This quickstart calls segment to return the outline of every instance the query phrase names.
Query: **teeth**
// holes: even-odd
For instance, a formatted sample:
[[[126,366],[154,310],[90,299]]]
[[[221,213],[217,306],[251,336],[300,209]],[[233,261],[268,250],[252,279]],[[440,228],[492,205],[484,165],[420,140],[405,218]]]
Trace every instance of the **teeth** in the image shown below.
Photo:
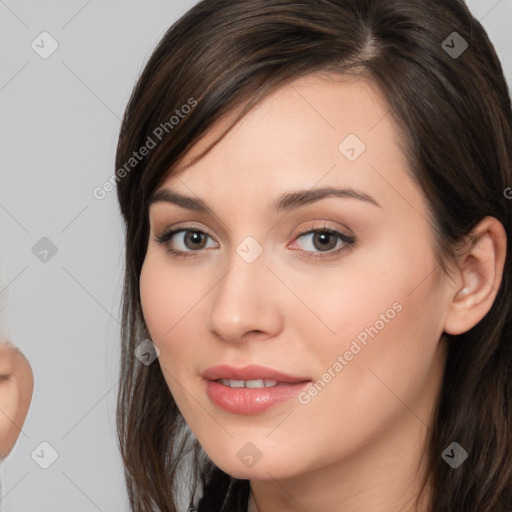
[[[279,384],[275,381],[269,379],[247,380],[248,381],[241,380],[219,379],[218,382],[226,386],[233,388],[240,388],[244,387],[249,388],[256,388],[273,387]]]
[[[265,384],[263,380],[249,380],[245,382],[245,387],[250,388],[261,388],[265,387]]]

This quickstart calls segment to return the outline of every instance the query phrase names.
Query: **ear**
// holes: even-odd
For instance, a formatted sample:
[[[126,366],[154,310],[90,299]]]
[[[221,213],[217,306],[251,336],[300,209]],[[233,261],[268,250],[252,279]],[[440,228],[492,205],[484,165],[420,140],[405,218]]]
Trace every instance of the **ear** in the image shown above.
[[[507,239],[505,230],[502,224],[494,217],[485,217],[473,230],[469,236],[470,246],[458,259],[459,278],[455,280],[459,286],[452,298],[445,320],[444,331],[449,334],[456,335],[466,332],[478,323],[488,312],[491,308],[501,284],[507,246]]]

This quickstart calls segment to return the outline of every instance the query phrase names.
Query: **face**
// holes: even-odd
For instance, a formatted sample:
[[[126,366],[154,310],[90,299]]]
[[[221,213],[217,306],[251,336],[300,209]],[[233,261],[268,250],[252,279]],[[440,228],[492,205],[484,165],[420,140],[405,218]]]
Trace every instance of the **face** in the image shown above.
[[[7,456],[13,447],[18,437],[27,414],[31,399],[33,387],[33,377],[29,363],[20,351],[6,342],[0,342],[0,457],[3,458]]]
[[[376,87],[362,79],[313,74],[276,90],[239,122],[214,149],[195,165],[163,182],[150,207],[151,234],[140,280],[140,291],[145,320],[155,345],[160,349],[159,363],[172,394],[184,418],[210,458],[226,472],[238,478],[261,479],[290,477],[340,462],[385,438],[392,431],[424,432],[444,362],[440,338],[448,293],[436,278],[432,228],[429,224],[426,202],[410,175],[385,103]],[[233,121],[234,111],[182,159],[183,165],[206,148]],[[198,203],[176,201],[177,194],[191,198]]]

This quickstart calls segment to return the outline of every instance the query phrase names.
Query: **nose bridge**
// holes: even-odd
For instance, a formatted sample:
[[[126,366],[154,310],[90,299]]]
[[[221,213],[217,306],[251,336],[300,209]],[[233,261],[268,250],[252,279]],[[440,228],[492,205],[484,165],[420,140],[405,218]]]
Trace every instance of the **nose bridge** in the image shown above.
[[[277,296],[273,291],[276,285],[272,282],[274,277],[266,265],[267,261],[263,254],[261,246],[254,240],[244,239],[234,250],[228,262],[229,268],[218,284],[214,293],[209,315],[209,328],[223,339],[233,341],[241,341],[245,333],[253,331],[259,331],[272,335],[280,325],[280,315]]]

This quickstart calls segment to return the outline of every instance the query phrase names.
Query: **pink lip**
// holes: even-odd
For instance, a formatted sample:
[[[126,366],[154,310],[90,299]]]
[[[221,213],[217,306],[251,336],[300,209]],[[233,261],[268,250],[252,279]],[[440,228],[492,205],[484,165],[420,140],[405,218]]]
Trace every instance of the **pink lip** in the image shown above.
[[[221,365],[209,368],[202,373],[202,377],[208,380],[230,379],[233,380],[251,380],[264,379],[273,380],[282,383],[296,383],[310,381],[310,377],[291,376],[270,368],[257,365],[249,365],[242,368],[237,368],[226,365]]]
[[[205,381],[207,396],[217,405],[228,412],[249,415],[258,414],[294,397],[312,381],[309,377],[291,376],[270,368],[256,365],[251,365],[241,368],[236,368],[226,365],[219,365],[206,370],[201,374]],[[259,388],[231,388],[215,381],[220,379],[239,380],[272,380],[278,382],[278,386]]]

